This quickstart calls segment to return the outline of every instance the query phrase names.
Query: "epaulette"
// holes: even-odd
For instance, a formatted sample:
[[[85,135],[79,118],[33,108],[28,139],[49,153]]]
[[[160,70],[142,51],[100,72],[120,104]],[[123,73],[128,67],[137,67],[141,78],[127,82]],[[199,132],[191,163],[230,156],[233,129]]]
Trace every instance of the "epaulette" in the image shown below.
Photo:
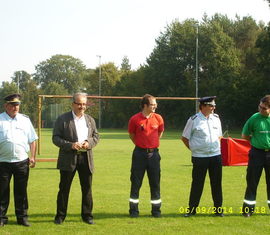
[[[219,118],[219,115],[215,113],[213,113],[213,117],[214,116],[217,118]]]
[[[198,116],[196,114],[192,116],[191,119],[192,120],[193,120]]]
[[[24,114],[21,115],[29,119],[29,116],[28,116]]]

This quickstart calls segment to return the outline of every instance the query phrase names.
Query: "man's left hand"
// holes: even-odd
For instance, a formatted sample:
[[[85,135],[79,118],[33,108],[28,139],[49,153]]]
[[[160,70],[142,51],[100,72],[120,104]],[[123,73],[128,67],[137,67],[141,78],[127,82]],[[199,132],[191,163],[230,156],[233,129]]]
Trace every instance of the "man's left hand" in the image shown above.
[[[36,161],[34,157],[31,157],[30,160],[29,164],[30,168],[34,168],[36,163]]]
[[[89,148],[89,144],[88,141],[84,141],[82,144],[82,148],[87,150]]]

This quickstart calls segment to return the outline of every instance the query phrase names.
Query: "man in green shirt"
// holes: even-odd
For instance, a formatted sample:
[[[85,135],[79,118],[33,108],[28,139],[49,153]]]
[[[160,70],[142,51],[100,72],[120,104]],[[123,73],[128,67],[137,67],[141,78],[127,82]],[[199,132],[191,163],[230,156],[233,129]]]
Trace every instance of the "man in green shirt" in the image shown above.
[[[250,217],[254,211],[255,206],[256,202],[256,195],[257,187],[262,173],[263,167],[265,171],[267,190],[267,203],[270,208],[270,95],[267,95],[261,99],[258,108],[259,112],[255,113],[248,119],[243,128],[242,133],[242,137],[250,142],[252,147],[249,152],[249,159],[246,178],[247,186],[244,199],[243,208],[243,216]]]

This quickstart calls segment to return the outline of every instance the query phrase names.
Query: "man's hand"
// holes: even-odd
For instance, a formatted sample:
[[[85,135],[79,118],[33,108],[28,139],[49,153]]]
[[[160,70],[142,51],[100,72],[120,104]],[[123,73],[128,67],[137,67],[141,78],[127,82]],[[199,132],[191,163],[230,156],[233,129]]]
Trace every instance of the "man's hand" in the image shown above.
[[[80,150],[82,148],[82,144],[78,143],[80,142],[76,142],[72,144],[72,149],[76,150]]]
[[[36,162],[35,157],[31,157],[29,160],[29,166],[30,168],[34,168],[36,164]]]
[[[82,147],[80,147],[87,150],[89,148],[89,144],[88,141],[84,141],[82,144]]]

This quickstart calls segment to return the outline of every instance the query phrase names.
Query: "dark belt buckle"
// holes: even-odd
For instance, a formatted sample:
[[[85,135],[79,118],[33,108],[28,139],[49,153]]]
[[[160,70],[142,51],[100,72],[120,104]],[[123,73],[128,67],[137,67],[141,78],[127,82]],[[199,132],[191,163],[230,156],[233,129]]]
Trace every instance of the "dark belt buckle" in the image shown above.
[[[153,153],[154,151],[154,149],[153,148],[150,148],[146,149],[146,152],[149,153]]]
[[[79,155],[83,155],[81,154],[86,153],[86,151],[77,151],[76,154]]]

